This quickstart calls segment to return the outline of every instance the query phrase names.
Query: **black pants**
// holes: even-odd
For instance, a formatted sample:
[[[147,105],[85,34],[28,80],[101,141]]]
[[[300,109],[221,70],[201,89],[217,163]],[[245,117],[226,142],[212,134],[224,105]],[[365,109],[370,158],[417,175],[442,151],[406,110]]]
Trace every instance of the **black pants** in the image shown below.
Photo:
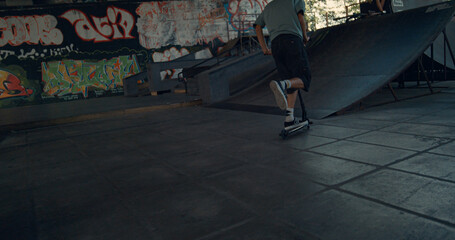
[[[307,91],[309,90],[311,79],[311,75],[308,58],[302,39],[298,36],[290,34],[282,34],[275,38],[272,42],[272,52],[277,68],[279,75],[282,80],[286,79],[290,79],[296,77],[300,78],[304,84],[304,90]],[[295,91],[295,89],[291,89],[287,93],[291,93]]]

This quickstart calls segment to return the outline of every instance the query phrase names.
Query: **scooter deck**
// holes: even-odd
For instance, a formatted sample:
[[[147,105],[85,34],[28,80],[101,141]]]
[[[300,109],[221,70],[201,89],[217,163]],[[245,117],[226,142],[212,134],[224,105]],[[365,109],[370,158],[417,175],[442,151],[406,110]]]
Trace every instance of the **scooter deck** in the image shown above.
[[[279,135],[283,139],[285,139],[290,135],[299,131],[300,130],[305,128],[308,129],[310,128],[310,123],[308,119],[296,125],[284,128]]]

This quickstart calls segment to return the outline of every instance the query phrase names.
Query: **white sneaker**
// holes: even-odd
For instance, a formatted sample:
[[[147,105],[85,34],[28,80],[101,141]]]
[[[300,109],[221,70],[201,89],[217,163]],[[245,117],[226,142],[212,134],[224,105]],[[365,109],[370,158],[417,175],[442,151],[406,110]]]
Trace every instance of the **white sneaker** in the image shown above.
[[[287,103],[287,99],[285,91],[285,83],[281,81],[278,81],[272,80],[269,85],[275,97],[276,102],[278,106],[281,110],[286,110],[288,104]]]
[[[301,120],[297,118],[294,118],[294,120],[290,122],[284,122],[284,128],[286,131],[299,127],[304,126],[309,124],[309,121],[307,120]]]

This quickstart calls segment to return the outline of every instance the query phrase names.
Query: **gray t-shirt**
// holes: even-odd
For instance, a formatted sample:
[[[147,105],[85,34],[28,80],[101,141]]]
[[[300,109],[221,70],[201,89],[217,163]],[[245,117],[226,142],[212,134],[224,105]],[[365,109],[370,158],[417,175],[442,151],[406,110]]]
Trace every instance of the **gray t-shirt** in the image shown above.
[[[299,12],[305,13],[305,4],[303,0],[274,0],[267,4],[263,11],[255,21],[255,25],[266,26],[269,32],[271,40],[282,34],[292,34],[298,36],[303,39],[302,31],[298,17]]]

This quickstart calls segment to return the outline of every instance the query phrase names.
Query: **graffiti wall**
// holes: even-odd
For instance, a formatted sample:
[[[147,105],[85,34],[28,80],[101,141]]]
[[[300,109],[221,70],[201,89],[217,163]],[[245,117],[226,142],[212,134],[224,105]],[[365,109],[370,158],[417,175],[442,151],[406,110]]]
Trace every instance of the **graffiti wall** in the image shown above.
[[[267,0],[188,0],[184,1],[110,2],[58,5],[26,8],[8,8],[0,10],[0,107],[11,107],[32,104],[37,104],[123,94],[122,78],[144,71],[147,62],[156,62],[169,61],[188,54],[197,52],[200,57],[209,57],[215,55],[217,49],[229,40],[237,36],[238,31],[252,31],[252,23],[268,2]],[[162,78],[173,78],[180,70],[176,69],[162,72]]]

